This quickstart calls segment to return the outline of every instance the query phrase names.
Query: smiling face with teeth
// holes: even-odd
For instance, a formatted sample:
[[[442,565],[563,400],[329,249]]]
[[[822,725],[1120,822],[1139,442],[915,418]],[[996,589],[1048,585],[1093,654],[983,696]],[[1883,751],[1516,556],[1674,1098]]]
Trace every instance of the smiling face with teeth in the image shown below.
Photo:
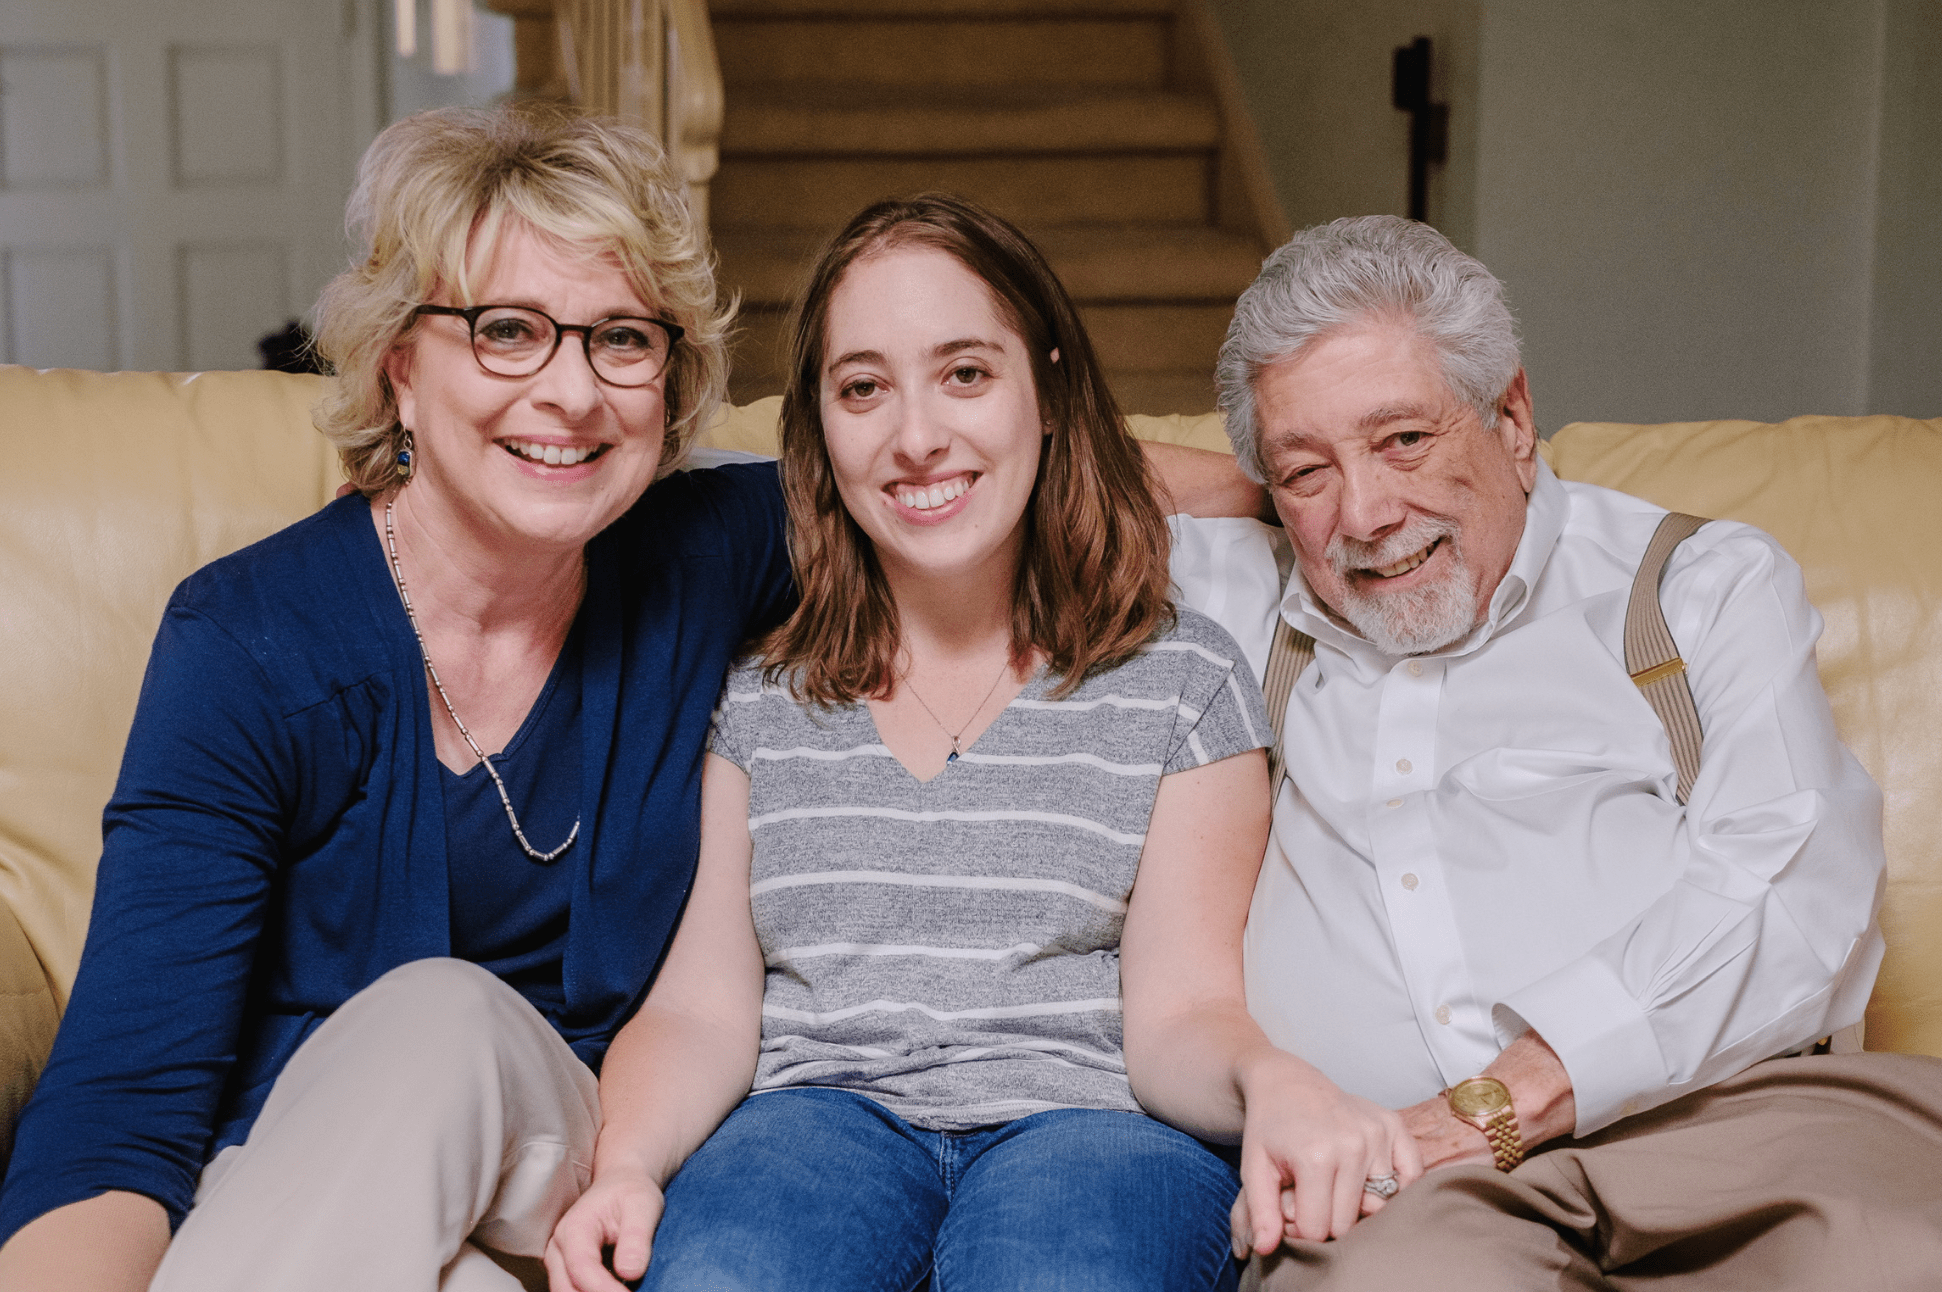
[[[1405,320],[1369,320],[1316,339],[1290,357],[1263,369],[1253,383],[1273,503],[1287,527],[1304,579],[1319,601],[1386,653],[1396,655],[1423,653],[1451,645],[1481,621],[1522,537],[1528,493],[1535,481],[1535,430],[1526,380],[1521,370],[1504,394],[1496,427],[1488,428],[1445,381],[1438,351]]]
[[[987,285],[950,254],[924,246],[903,246],[870,255],[852,264],[830,297],[820,413],[835,485],[851,515],[871,540],[887,576],[993,577],[1008,587],[1023,552],[1023,517],[1036,482],[1044,429],[1025,343],[1003,317]]]
[[[425,315],[386,359],[385,372],[396,392],[400,419],[412,431],[416,448],[412,485],[400,496],[399,507],[455,525],[490,547],[577,549],[623,513],[653,481],[665,431],[664,374],[645,387],[620,388],[598,380],[571,334],[546,366],[528,377],[509,378],[488,373],[475,360],[465,319]],[[475,270],[472,295],[478,302],[529,306],[567,322],[588,322],[616,315],[654,316],[653,303],[642,299],[617,259],[563,246],[514,220],[502,226],[494,247],[467,255]],[[463,305],[442,288],[429,303]]]

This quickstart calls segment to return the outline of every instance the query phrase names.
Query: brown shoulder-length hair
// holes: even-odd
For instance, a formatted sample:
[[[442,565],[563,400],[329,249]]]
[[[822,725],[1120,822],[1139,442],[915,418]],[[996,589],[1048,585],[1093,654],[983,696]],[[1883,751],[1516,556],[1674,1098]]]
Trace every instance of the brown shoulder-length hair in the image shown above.
[[[790,324],[787,381],[780,420],[781,464],[800,605],[791,617],[758,644],[770,680],[786,677],[798,700],[829,706],[892,693],[901,641],[897,610],[871,544],[838,495],[820,418],[831,297],[853,264],[893,248],[930,247],[954,257],[987,286],[1002,316],[1024,343],[1047,436],[1025,516],[1026,535],[1012,602],[1011,649],[1015,668],[1037,651],[1061,680],[1054,694],[1067,695],[1091,673],[1122,663],[1173,621],[1167,561],[1170,539],[1143,455],[1126,429],[1075,306],[1038,249],[1008,221],[962,198],[936,193],[875,203],[855,216],[821,253]]]

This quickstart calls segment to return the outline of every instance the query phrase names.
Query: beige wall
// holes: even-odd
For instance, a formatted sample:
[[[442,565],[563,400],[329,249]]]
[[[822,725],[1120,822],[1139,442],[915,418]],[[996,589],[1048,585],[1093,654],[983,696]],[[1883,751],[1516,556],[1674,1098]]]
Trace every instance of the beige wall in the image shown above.
[[[1661,421],[1705,417],[1891,411],[1927,416],[1942,413],[1942,264],[1933,242],[1942,219],[1942,95],[1933,82],[1942,44],[1940,0],[1397,0],[1216,0],[1291,219],[1297,227],[1339,215],[1403,208],[1406,118],[1389,106],[1389,50],[1417,34],[1435,36],[1452,120],[1452,159],[1432,194],[1431,219],[1504,278],[1523,328],[1541,423],[1548,430],[1573,420]]]

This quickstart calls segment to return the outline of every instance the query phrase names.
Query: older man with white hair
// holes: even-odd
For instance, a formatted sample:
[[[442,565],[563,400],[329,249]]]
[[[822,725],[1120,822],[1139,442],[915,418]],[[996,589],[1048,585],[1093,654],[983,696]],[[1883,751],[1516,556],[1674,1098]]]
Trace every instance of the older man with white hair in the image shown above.
[[[1819,624],[1796,565],[1770,536],[1742,524],[1678,517],[1627,495],[1558,480],[1538,456],[1530,393],[1500,283],[1426,225],[1368,216],[1307,230],[1277,252],[1239,303],[1219,364],[1222,406],[1241,467],[1267,486],[1283,532],[1249,521],[1176,519],[1175,577],[1187,602],[1221,620],[1250,654],[1279,721],[1274,826],[1246,936],[1249,1005],[1275,1043],[1308,1059],[1347,1091],[1398,1108],[1418,1150],[1371,1157],[1356,1225],[1354,1183],[1288,1173],[1279,1232],[1261,1232],[1236,1205],[1237,1246],[1257,1253],[1249,1279],[1272,1289],[1886,1288],[1942,1286],[1942,1062],[1910,1056],[1805,1054],[1861,1020],[1883,949],[1875,918],[1883,876],[1879,791],[1838,739],[1814,666]]]

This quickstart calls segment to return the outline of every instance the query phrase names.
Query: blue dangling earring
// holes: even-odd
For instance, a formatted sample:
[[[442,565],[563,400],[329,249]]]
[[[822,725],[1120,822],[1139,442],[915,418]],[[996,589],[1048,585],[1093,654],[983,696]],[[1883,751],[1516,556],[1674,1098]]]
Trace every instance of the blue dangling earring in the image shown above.
[[[413,459],[414,443],[411,431],[407,428],[401,428],[403,432],[403,443],[396,456],[396,464],[395,468],[400,484],[408,484],[413,471]]]

